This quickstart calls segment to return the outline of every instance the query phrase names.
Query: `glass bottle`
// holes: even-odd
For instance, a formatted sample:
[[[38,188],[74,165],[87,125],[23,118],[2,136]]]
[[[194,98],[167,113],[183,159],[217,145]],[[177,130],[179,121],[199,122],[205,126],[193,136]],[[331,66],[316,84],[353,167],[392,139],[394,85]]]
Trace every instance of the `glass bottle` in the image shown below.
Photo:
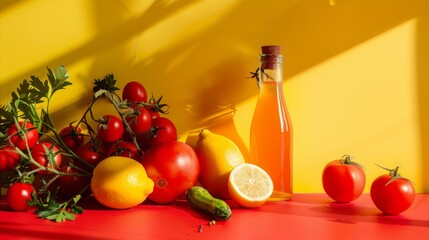
[[[269,200],[270,201],[278,201],[289,200],[292,196],[293,192],[292,171],[292,127],[290,118],[285,101],[283,90],[283,57],[280,51],[280,46],[263,46],[260,58],[259,79],[258,77],[259,94],[251,125],[250,140],[250,162],[255,164],[261,167],[268,172],[272,179],[274,184],[274,191]]]
[[[197,116],[200,120],[195,124],[193,129],[188,131],[186,139],[186,143],[191,146],[194,147],[199,138],[200,133],[203,129],[207,129],[214,133],[222,135],[228,138],[234,142],[240,150],[244,157],[246,161],[249,161],[249,151],[244,142],[239,135],[235,124],[234,117],[236,110],[234,105],[219,105],[219,107],[206,113],[205,112],[205,117],[198,113],[192,112],[192,114]],[[188,112],[191,112],[189,109]]]

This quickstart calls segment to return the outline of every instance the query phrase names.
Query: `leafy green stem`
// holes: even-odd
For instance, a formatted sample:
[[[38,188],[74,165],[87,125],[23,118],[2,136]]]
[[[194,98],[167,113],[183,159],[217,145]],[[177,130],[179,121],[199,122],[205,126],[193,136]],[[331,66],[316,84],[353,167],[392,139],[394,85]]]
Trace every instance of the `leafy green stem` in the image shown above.
[[[37,206],[37,210],[34,212],[41,218],[46,219],[57,222],[63,222],[67,220],[75,220],[75,214],[79,214],[83,213],[83,209],[77,205],[78,201],[81,199],[81,195],[77,195],[73,198],[72,198],[65,202],[59,203],[52,198],[49,192],[47,193],[46,199],[38,198],[36,194],[32,192],[32,197],[33,201],[29,201],[30,206]]]

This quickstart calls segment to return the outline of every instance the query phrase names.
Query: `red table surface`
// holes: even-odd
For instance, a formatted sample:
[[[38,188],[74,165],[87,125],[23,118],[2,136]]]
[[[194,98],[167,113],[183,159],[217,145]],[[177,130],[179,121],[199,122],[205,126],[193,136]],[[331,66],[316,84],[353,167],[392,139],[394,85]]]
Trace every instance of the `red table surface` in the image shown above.
[[[167,205],[161,205],[146,203],[128,210],[112,210],[101,206],[92,198],[87,199],[82,203],[85,211],[82,215],[78,215],[75,221],[70,221],[58,223],[40,219],[31,211],[25,212],[11,212],[3,198],[0,202],[0,239],[218,239],[318,239],[357,239],[361,240],[376,239],[429,239],[429,194],[418,194],[414,203],[407,211],[395,216],[387,216],[382,214],[373,204],[368,194],[363,195],[352,203],[342,204],[334,203],[326,194],[295,194],[292,200],[283,202],[269,202],[258,208],[253,209],[233,208],[231,218],[225,222],[218,221],[212,227],[208,223],[210,219],[189,207],[185,201]],[[202,231],[198,232],[201,224]]]

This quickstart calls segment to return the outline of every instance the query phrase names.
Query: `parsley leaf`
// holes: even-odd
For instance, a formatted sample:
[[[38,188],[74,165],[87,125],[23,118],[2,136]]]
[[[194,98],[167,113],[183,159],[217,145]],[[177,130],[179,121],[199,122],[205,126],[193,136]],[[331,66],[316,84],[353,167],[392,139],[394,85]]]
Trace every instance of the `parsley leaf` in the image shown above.
[[[67,86],[72,84],[68,79],[67,71],[62,65],[53,71],[49,68],[47,68],[47,79],[43,81],[35,76],[30,76],[30,80],[24,79],[17,89],[17,90],[11,93],[12,98],[10,104],[0,107],[0,124],[2,125],[1,130],[6,126],[13,122],[13,119],[22,118],[28,119],[37,129],[41,129],[42,122],[45,122],[44,116],[39,117],[40,108],[38,105],[44,102],[45,98],[48,102],[49,107],[49,101],[55,92],[66,87]],[[45,113],[49,112],[45,109]]]
[[[20,100],[27,103],[32,103],[36,104],[42,102],[41,97],[42,99],[43,95],[35,91],[33,91],[31,86],[29,82],[25,79],[19,86],[19,87],[16,92],[12,92],[12,102],[14,102],[19,99]]]
[[[38,215],[39,218],[45,219],[57,222],[63,222],[67,220],[75,220],[75,214],[79,214],[83,213],[83,209],[79,206],[77,204],[81,197],[80,195],[77,195],[73,198],[63,203],[57,203],[53,197],[52,199],[50,192],[48,192],[46,198],[38,198],[36,194],[32,192],[32,197],[33,201],[28,201],[29,205],[37,207],[37,209],[34,213]]]
[[[112,93],[119,89],[119,88],[115,86],[116,82],[116,79],[115,79],[113,74],[107,74],[102,80],[98,79],[95,79],[94,83],[93,92],[95,93],[99,91],[100,90],[105,90]]]
[[[70,82],[66,80],[70,77],[67,75],[67,71],[62,65],[54,70],[54,72],[51,71],[51,69],[47,68],[48,72],[48,74],[47,74],[51,89],[51,94],[49,97],[49,98],[58,90],[63,89],[67,86],[73,84]]]
[[[30,82],[31,88],[29,89],[30,93],[31,93],[36,96],[40,99],[43,97],[48,98],[49,91],[50,89],[49,85],[47,81],[43,82],[37,77],[35,76],[31,76],[31,78]]]

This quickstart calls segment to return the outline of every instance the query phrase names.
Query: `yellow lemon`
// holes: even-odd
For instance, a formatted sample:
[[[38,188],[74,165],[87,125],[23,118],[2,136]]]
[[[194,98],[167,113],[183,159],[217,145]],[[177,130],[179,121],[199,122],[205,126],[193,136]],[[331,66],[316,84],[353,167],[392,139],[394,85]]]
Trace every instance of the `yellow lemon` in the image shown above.
[[[230,172],[237,166],[245,162],[245,160],[239,148],[235,143],[225,136],[213,133],[206,129],[203,129],[199,135],[199,138],[195,146],[195,151],[200,162],[200,169],[201,167],[199,182],[215,197],[225,199],[231,198],[228,191],[228,180]]]
[[[103,205],[111,208],[120,209],[130,208],[141,204],[153,190],[154,186],[154,182],[148,177],[142,164],[135,160],[127,157],[113,156],[105,159],[96,166],[93,172],[93,176],[91,182],[91,189],[96,199]]]
[[[250,163],[246,163],[238,166],[231,171],[228,182],[228,189],[231,195],[232,199],[240,205],[244,207],[258,207],[264,204],[269,198],[273,192],[273,183],[271,178],[267,172],[258,166]]]

